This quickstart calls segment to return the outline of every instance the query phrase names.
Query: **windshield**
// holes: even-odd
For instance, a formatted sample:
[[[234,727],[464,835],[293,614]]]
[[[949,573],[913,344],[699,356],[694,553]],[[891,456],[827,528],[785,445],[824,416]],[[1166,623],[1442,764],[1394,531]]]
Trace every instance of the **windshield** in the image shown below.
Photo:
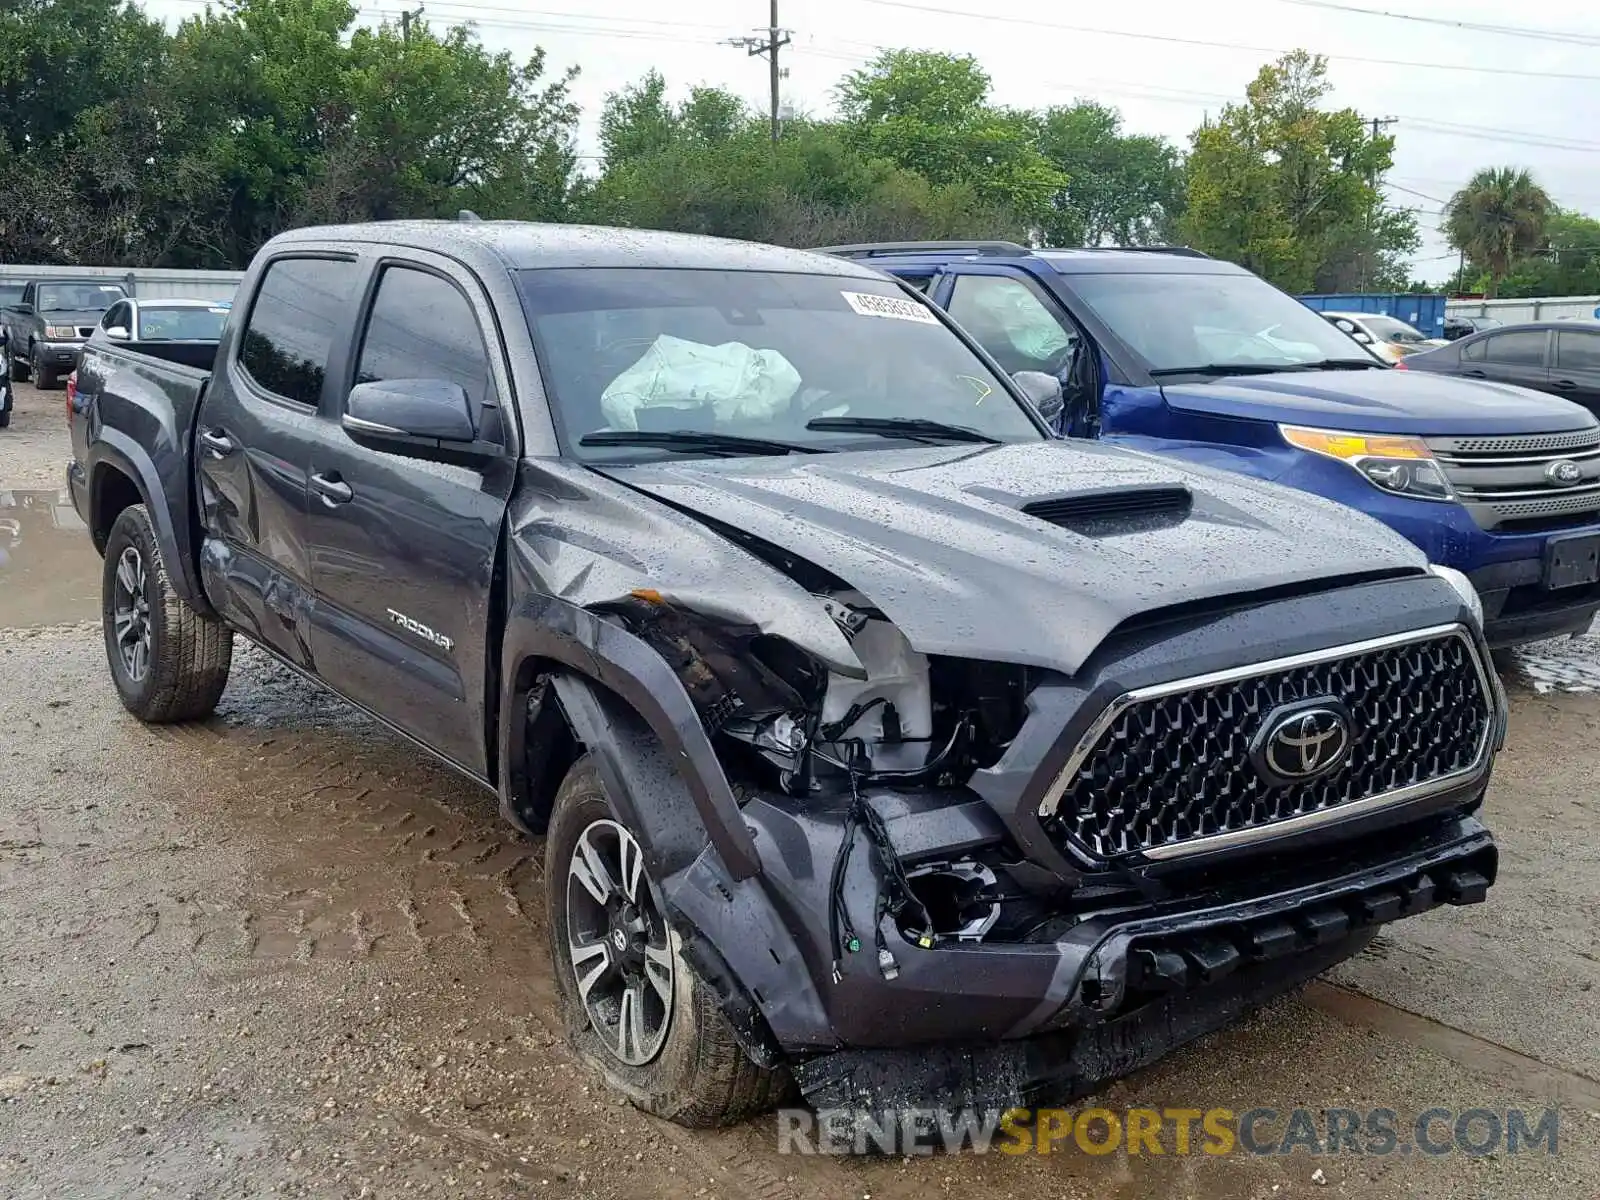
[[[1002,441],[1041,440],[1041,430],[990,369],[928,309],[888,281],[820,275],[678,269],[519,270],[518,284],[566,451],[580,458],[615,460],[706,453],[694,445],[617,446],[623,435],[677,432],[756,438],[822,451],[911,443],[928,432],[840,428],[835,418],[940,422]],[[581,446],[580,439],[606,431],[608,445]]]
[[[1241,363],[1290,366],[1362,357],[1365,351],[1307,307],[1252,275],[1136,273],[1072,275],[1071,287],[1105,325],[1145,360],[1149,369],[1170,372],[1217,363]]]
[[[1426,340],[1421,332],[1399,319],[1383,315],[1369,314],[1362,314],[1359,319],[1367,331],[1381,340],[1396,344],[1416,344]]]
[[[57,311],[106,311],[117,301],[125,298],[125,291],[120,285],[92,283],[56,283],[39,285],[37,289],[37,309],[42,312]]]
[[[139,338],[145,341],[219,340],[228,311],[220,307],[170,307],[162,308],[142,307],[139,312]]]

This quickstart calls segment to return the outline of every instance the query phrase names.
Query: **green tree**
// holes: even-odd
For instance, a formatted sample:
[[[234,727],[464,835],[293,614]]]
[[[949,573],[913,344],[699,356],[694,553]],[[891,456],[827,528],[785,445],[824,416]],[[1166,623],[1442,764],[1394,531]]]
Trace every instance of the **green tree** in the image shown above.
[[[1044,155],[1068,180],[1054,198],[1041,230],[1048,245],[1150,245],[1172,241],[1184,205],[1185,183],[1180,152],[1162,137],[1124,134],[1118,110],[1085,99],[1072,105],[1047,109],[1040,118],[1037,144]]]
[[[1534,254],[1517,262],[1500,282],[1496,294],[1506,298],[1600,294],[1600,221],[1577,212],[1553,208],[1546,222],[1545,245]]]
[[[982,200],[1009,210],[1029,225],[1042,224],[1052,211],[1052,200],[1067,184],[1066,176],[1040,152],[1035,115],[1002,109],[987,104],[991,80],[971,56],[911,50],[884,51],[867,66],[848,74],[836,88],[843,128],[852,145],[868,158],[879,158],[922,176],[935,185],[963,184]]]
[[[462,207],[497,217],[549,220],[564,217],[575,158],[572,138],[578,112],[568,93],[574,71],[547,82],[542,49],[523,64],[486,50],[466,27],[457,26],[438,36],[424,23],[416,22],[407,39],[392,25],[356,30],[350,40],[343,94],[349,115],[332,131],[295,216],[296,222],[452,215]]]
[[[600,119],[599,139],[607,166],[619,166],[628,160],[669,147],[678,133],[678,115],[666,99],[666,81],[660,73],[652,69],[641,80],[609,95],[604,102]]]
[[[1510,167],[1486,167],[1476,172],[1466,184],[1454,194],[1444,209],[1444,230],[1450,245],[1461,251],[1488,274],[1487,294],[1493,297],[1515,263],[1543,245],[1552,206],[1550,198],[1525,169]]]
[[[1414,214],[1386,207],[1375,182],[1392,163],[1393,137],[1372,134],[1354,109],[1327,111],[1319,106],[1330,90],[1324,58],[1298,50],[1263,68],[1248,88],[1244,104],[1230,104],[1194,133],[1188,164],[1187,210],[1181,225],[1188,241],[1199,249],[1237,261],[1290,291],[1335,291],[1402,285],[1406,279],[1405,258],[1419,243]]]

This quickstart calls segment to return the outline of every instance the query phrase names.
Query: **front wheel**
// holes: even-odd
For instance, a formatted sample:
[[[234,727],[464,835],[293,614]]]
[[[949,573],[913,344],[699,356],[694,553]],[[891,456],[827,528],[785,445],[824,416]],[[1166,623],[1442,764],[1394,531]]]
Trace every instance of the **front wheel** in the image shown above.
[[[41,348],[35,346],[31,370],[34,386],[42,391],[55,387],[57,377],[54,371],[46,365],[43,359],[43,352]]]
[[[781,1086],[779,1075],[754,1063],[740,1046],[713,993],[683,957],[678,933],[667,924],[657,887],[645,869],[643,852],[633,832],[614,813],[592,762],[586,755],[570,769],[555,799],[546,845],[546,896],[552,955],[568,1036],[578,1054],[641,1109],[688,1126],[713,1126],[737,1122],[774,1104]]]
[[[145,722],[160,723],[194,720],[212,713],[226,685],[231,665],[232,636],[226,627],[197,613],[174,592],[156,540],[154,528],[145,505],[136,505],[123,510],[114,523],[106,544],[103,574],[102,615],[105,644],[112,677],[124,707]]]

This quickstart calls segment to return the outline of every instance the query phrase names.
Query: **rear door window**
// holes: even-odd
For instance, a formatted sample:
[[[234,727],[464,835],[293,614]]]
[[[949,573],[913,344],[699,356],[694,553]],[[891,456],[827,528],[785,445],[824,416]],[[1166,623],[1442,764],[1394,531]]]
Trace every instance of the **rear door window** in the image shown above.
[[[253,382],[274,395],[313,408],[319,403],[335,330],[345,328],[345,311],[353,299],[358,272],[354,261],[316,258],[281,258],[269,264],[258,289],[238,348],[238,361]]]
[[[1487,339],[1486,361],[1510,365],[1540,367],[1544,365],[1547,339],[1547,333],[1542,330],[1516,330],[1494,335]]]
[[[1562,330],[1557,333],[1556,366],[1565,371],[1589,374],[1600,374],[1600,333]]]

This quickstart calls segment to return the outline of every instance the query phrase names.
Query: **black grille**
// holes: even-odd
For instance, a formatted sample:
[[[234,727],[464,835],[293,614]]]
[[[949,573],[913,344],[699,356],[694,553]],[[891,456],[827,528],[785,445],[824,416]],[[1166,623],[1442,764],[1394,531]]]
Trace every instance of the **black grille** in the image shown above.
[[[1303,816],[1469,769],[1482,751],[1491,711],[1474,652],[1461,636],[1445,634],[1425,640],[1375,649],[1256,676],[1135,701],[1119,712],[1075,768],[1056,812],[1058,831],[1098,857],[1114,857]],[[1350,714],[1353,737],[1348,757],[1337,770],[1308,782],[1273,786],[1251,761],[1250,746],[1268,715],[1283,705],[1321,698],[1338,700]]]

